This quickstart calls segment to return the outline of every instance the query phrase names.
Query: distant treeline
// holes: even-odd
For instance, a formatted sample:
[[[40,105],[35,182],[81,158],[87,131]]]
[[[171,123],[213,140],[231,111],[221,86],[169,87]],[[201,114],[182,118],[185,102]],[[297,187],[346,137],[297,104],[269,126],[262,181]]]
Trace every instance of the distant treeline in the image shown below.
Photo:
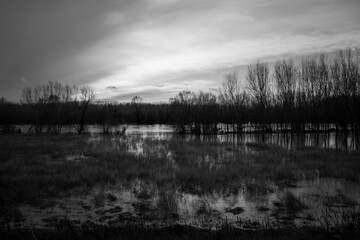
[[[18,103],[7,102],[3,97],[0,101],[0,119],[3,131],[12,131],[15,124],[31,124],[36,133],[47,132],[60,133],[64,126],[73,125],[79,133],[83,133],[85,124],[99,124],[104,126],[105,132],[111,124],[176,124],[180,133],[207,134],[225,132],[233,132],[242,133],[246,131],[266,132],[281,131],[303,132],[310,131],[349,131],[360,132],[360,61],[358,52],[351,50],[341,50],[334,58],[329,59],[324,55],[303,59],[298,65],[291,59],[277,61],[272,71],[266,62],[259,61],[248,66],[245,82],[240,80],[237,72],[228,73],[219,87],[217,93],[184,91],[171,98],[168,103],[159,104],[143,103],[141,97],[135,96],[130,103],[96,103],[93,89],[86,87],[79,87],[50,82],[45,85],[40,85],[23,89],[22,101]],[[223,124],[220,130],[218,122]]]

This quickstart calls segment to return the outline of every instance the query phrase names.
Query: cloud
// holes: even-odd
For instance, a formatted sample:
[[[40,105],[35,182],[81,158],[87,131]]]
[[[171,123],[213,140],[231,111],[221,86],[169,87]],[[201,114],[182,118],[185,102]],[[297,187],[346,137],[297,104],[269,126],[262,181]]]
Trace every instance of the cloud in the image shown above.
[[[21,82],[24,83],[28,83],[27,79],[25,77],[21,77]]]
[[[356,0],[305,0],[301,1],[289,0],[225,0],[221,1],[213,0],[173,0],[169,1],[151,0],[106,0],[102,1],[92,0],[35,0],[31,1],[11,0],[2,0],[0,6],[0,79],[1,95],[11,88],[17,89],[18,96],[25,85],[43,83],[50,80],[80,85],[89,85],[98,90],[97,98],[108,99],[112,97],[125,99],[131,95],[139,95],[146,99],[166,99],[173,94],[185,88],[196,90],[217,88],[228,70],[249,64],[259,58],[271,61],[287,56],[300,56],[324,51],[329,52],[348,47],[360,47],[360,29],[358,13],[360,9],[360,2]],[[14,81],[23,77],[28,81],[15,86]],[[117,91],[106,87],[116,87]],[[15,96],[16,89],[10,92]]]
[[[113,86],[109,86],[105,88],[108,89],[116,91],[117,89],[117,87]]]

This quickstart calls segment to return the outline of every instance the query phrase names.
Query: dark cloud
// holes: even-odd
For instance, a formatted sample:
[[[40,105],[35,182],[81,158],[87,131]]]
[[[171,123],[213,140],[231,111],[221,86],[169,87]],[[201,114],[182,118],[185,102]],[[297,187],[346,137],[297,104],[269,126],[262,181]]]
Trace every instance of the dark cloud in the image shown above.
[[[0,4],[0,77],[1,87],[7,87],[12,86],[12,82],[8,79],[15,79],[24,76],[32,83],[54,80],[49,77],[55,78],[59,81],[69,73],[73,74],[78,66],[74,66],[71,70],[71,65],[77,57],[83,52],[105,36],[109,35],[113,31],[112,26],[103,24],[102,18],[116,6],[119,2],[110,1],[82,0],[66,0],[62,1],[54,0],[25,0],[21,1],[17,0],[2,0]],[[120,1],[125,9],[129,5],[131,1]]]
[[[106,89],[115,90],[117,90],[117,87],[113,86],[109,86],[107,87],[106,88]]]

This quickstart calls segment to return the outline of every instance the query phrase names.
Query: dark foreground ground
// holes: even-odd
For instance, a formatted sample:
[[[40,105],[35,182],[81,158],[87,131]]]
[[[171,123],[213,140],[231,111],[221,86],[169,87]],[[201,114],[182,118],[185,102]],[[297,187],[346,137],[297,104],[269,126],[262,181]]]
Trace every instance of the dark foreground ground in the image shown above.
[[[35,229],[1,230],[1,239],[12,239],[16,240],[35,239],[41,240],[54,239],[69,239],[80,240],[84,239],[88,240],[97,239],[184,239],[205,239],[207,240],[216,239],[293,239],[297,240],[304,239],[360,239],[360,234],[359,226],[354,225],[335,229],[325,229],[312,227],[296,228],[267,229],[257,230],[243,230],[224,226],[221,230],[217,230],[199,229],[188,226],[174,226],[162,228],[154,228],[138,226],[114,227],[95,225],[76,227],[67,222],[63,222],[52,229],[41,230]]]

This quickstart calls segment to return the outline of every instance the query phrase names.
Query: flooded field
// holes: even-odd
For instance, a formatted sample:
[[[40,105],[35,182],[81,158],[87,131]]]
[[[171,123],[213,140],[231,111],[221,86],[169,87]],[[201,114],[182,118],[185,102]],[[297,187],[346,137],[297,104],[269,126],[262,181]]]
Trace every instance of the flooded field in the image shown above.
[[[261,136],[253,135],[182,136],[175,134],[170,127],[154,126],[150,128],[129,126],[126,136],[104,135],[94,131],[88,135],[12,135],[0,136],[1,182],[1,224],[14,228],[20,227],[49,228],[63,219],[67,219],[77,226],[86,223],[104,224],[114,226],[132,224],[142,224],[152,226],[191,225],[198,228],[217,229],[225,224],[246,229],[271,228],[289,226],[315,226],[322,227],[346,224],[359,217],[360,207],[360,154],[350,135],[346,139],[346,148],[337,141],[340,136],[326,135],[317,136],[318,145],[314,144],[312,136],[289,136],[277,134]]]
[[[168,140],[176,138],[185,139],[190,141],[197,140],[208,142],[215,142],[239,144],[254,143],[265,143],[279,145],[286,148],[309,147],[323,148],[328,149],[357,150],[360,148],[360,138],[351,132],[344,134],[343,132],[315,133],[295,134],[297,133],[271,133],[257,134],[253,133],[237,134],[196,135],[189,134],[187,135],[182,135],[177,133],[177,126],[173,125],[162,125],[156,124],[154,125],[113,125],[107,126],[106,130],[109,132],[120,132],[125,126],[126,130],[126,136],[131,137],[138,137],[143,138]],[[94,137],[100,137],[104,131],[104,126],[96,125],[88,125],[85,130]],[[63,134],[76,133],[74,126],[65,126],[61,129]],[[33,131],[30,125],[20,125],[16,127],[21,130],[22,133],[28,133]]]

